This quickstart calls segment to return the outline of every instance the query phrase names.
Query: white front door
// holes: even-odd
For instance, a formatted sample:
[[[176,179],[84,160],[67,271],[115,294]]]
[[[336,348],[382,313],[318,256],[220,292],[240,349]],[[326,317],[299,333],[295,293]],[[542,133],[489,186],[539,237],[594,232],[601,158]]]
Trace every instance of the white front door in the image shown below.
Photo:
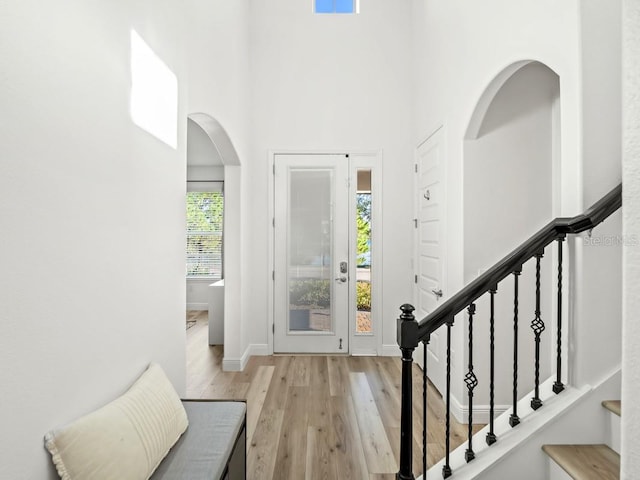
[[[274,163],[275,238],[274,307],[274,353],[349,353],[349,300],[351,264],[349,257],[349,158],[345,155],[276,155]]]
[[[417,265],[416,290],[417,300],[415,316],[419,321],[437,308],[442,302],[443,291],[442,286],[443,269],[442,262],[443,235],[444,231],[442,221],[444,210],[443,182],[441,178],[442,170],[442,130],[440,129],[417,148],[417,193],[418,197],[417,240]],[[445,385],[446,359],[446,328],[442,327],[432,334],[427,348],[428,376],[436,388],[441,392]]]

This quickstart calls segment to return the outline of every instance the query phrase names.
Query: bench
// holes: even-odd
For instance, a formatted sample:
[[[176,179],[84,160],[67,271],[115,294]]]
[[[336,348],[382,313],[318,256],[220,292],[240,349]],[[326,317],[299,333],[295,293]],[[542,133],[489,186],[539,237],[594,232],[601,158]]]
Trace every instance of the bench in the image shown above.
[[[58,474],[64,480],[86,479],[97,480],[109,480],[120,478],[164,480],[244,480],[246,476],[246,403],[242,401],[196,400],[181,400],[159,364],[151,364],[127,391],[104,406],[77,419],[65,426],[48,432],[45,436],[45,446],[51,455]]]
[[[152,480],[197,480],[201,479],[242,480],[246,479],[246,404],[242,402],[207,400],[182,400],[189,422],[189,427],[167,454],[151,477]]]

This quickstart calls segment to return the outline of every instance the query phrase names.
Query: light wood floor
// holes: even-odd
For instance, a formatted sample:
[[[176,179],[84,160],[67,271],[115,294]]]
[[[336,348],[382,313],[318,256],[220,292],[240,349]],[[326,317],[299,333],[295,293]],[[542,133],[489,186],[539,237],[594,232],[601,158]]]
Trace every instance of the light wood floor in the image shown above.
[[[398,468],[400,433],[400,359],[387,357],[306,356],[284,356],[252,357],[243,372],[222,372],[222,346],[209,347],[206,311],[201,316],[189,311],[188,319],[197,321],[187,332],[187,398],[247,399],[247,457],[248,479],[360,479],[375,480],[394,479]],[[429,384],[428,426],[428,464],[432,465],[444,456],[444,405],[437,391]],[[414,372],[414,473],[417,477],[422,471],[422,391],[421,370],[416,365]],[[452,449],[466,441],[466,425],[457,424],[452,417]],[[483,426],[473,426],[476,431]]]

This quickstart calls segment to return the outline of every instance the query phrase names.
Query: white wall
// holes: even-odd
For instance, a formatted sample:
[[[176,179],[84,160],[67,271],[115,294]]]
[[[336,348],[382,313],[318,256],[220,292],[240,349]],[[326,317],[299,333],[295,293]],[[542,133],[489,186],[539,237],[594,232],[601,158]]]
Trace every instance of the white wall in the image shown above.
[[[206,311],[209,307],[209,286],[220,279],[204,278],[187,278],[186,283],[186,310],[195,310]]]
[[[216,119],[226,130],[241,158],[247,155],[248,115],[249,96],[248,79],[249,58],[248,51],[248,1],[202,0],[189,0],[187,4],[188,24],[187,38],[189,71],[189,102],[188,106],[190,113],[205,113]]]
[[[54,4],[28,0],[10,1],[0,4],[0,158],[0,225],[0,334],[2,401],[1,477],[18,479],[57,478],[43,446],[43,433],[104,404],[127,388],[151,360],[161,363],[180,393],[185,390],[184,263],[184,224],[186,93],[180,2],[139,0],[123,3],[62,0]],[[171,148],[134,124],[129,114],[130,74],[130,35],[133,28],[177,76],[178,88],[178,149]]]
[[[188,15],[189,113],[205,113],[217,120],[226,131],[236,150],[242,166],[226,167],[225,176],[225,237],[241,239],[237,244],[225,242],[225,326],[225,362],[230,359],[234,361],[237,369],[240,359],[247,347],[246,321],[243,311],[245,302],[252,300],[242,297],[242,292],[247,292],[242,271],[245,258],[241,252],[245,243],[245,228],[241,223],[247,222],[244,206],[247,202],[233,195],[231,191],[241,190],[240,196],[250,198],[253,194],[247,184],[245,161],[250,152],[250,126],[249,41],[249,1],[207,0],[188,0],[186,8]],[[246,245],[253,245],[253,241],[246,241]]]
[[[560,147],[561,165],[557,176],[560,195],[553,209],[560,215],[571,216],[578,214],[616,185],[620,174],[616,144],[616,114],[619,110],[619,38],[618,3],[595,0],[556,2],[552,0],[532,1],[489,0],[485,2],[414,0],[413,7],[416,77],[416,94],[414,143],[439,126],[445,124],[447,154],[448,248],[446,294],[452,294],[464,284],[464,205],[463,180],[467,175],[463,161],[464,139],[473,112],[485,89],[498,74],[517,62],[535,60],[544,64],[558,74],[560,81]],[[571,286],[573,321],[583,323],[573,329],[568,342],[575,363],[585,367],[573,372],[573,382],[580,383],[599,378],[615,366],[620,336],[616,326],[616,291],[619,287],[615,249],[592,249],[584,259],[580,245],[573,245],[569,260],[579,266]],[[603,336],[598,334],[605,307],[610,313],[612,328]],[[454,350],[464,352],[466,339],[461,328],[453,340]],[[454,396],[461,399],[465,393],[461,382],[454,384]],[[453,369],[463,373],[467,367],[459,355]],[[615,232],[615,218],[610,229]]]
[[[636,401],[640,396],[640,326],[637,313],[640,309],[640,297],[637,292],[640,281],[640,79],[640,0],[624,0],[623,5],[624,31],[623,36],[623,159],[623,235],[628,241],[623,248],[623,324],[622,399],[624,406],[624,421],[622,425],[622,442],[621,479],[633,479],[640,470],[640,453],[637,447],[640,442],[640,404]]]
[[[582,209],[587,208],[621,182],[620,148],[621,124],[621,0],[582,0],[580,18],[581,22],[582,128],[581,154],[583,159],[577,183],[582,183]],[[576,240],[573,262],[578,270],[572,292],[575,296],[572,334],[570,355],[576,368],[572,373],[572,383],[579,385],[591,382],[620,364],[621,319],[621,245],[616,242],[605,244],[606,239],[617,238],[621,232],[621,216],[618,212],[592,233],[595,237],[603,240],[603,246],[598,246],[580,239]],[[602,348],[608,344],[612,348]]]
[[[246,263],[244,282],[251,295],[246,316],[250,344],[268,343],[268,283],[270,279],[268,240],[271,233],[268,199],[268,184],[272,179],[269,169],[269,151],[383,150],[383,210],[382,214],[384,291],[383,308],[383,341],[394,353],[398,351],[395,338],[395,320],[399,313],[398,307],[411,299],[412,268],[410,255],[412,239],[411,220],[414,215],[411,198],[413,151],[411,139],[411,70],[410,3],[369,0],[361,4],[361,13],[357,15],[312,15],[311,2],[295,0],[274,0],[267,2],[253,2],[251,6],[251,50],[252,134],[255,142],[246,172],[249,176],[247,206],[247,237],[253,240],[244,248]]]

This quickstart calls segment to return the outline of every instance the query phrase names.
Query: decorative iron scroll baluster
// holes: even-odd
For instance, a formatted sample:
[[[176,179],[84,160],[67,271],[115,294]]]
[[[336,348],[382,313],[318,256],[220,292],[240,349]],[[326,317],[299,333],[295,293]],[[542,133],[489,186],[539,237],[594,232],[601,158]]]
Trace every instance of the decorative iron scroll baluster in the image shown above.
[[[453,317],[447,324],[447,342],[446,365],[446,411],[445,446],[445,462],[442,473],[444,478],[448,478],[453,474],[450,466],[450,404],[451,390],[450,386],[451,368],[451,330],[453,323]]]
[[[564,386],[561,380],[562,371],[561,366],[562,361],[561,358],[561,348],[562,338],[561,334],[562,322],[562,297],[563,257],[563,242],[565,237],[563,236],[557,238],[558,246],[558,279],[557,302],[557,377],[552,389],[554,393],[558,394],[564,390]]]
[[[497,285],[490,290],[489,289],[490,297],[490,382],[489,389],[490,401],[489,424],[489,431],[486,436],[486,443],[490,445],[494,444],[497,439],[494,430],[494,408],[495,402],[494,387],[495,365],[495,332],[494,328],[495,324],[495,318],[494,314],[495,310],[495,295],[497,291]]]
[[[413,314],[414,308],[411,304],[405,304],[400,307],[402,313],[398,321],[398,342],[400,346],[402,354],[401,426],[400,445],[400,464],[399,471],[395,477],[399,480],[415,480],[412,470],[413,458],[412,442],[413,440],[413,429],[412,412],[413,408],[412,397],[412,374],[413,352],[419,343],[417,339],[417,332],[418,324]]]
[[[518,280],[522,268],[521,266],[513,272],[514,278],[514,342],[513,349],[514,353],[513,370],[513,412],[510,416],[509,423],[513,428],[521,422],[517,414],[517,405],[518,397],[517,399],[518,376],[518,309],[519,305],[518,288]]]
[[[537,410],[542,406],[542,402],[539,396],[540,370],[540,338],[541,334],[545,329],[545,325],[541,318],[540,275],[541,260],[543,256],[543,251],[535,255],[536,261],[536,297],[535,316],[531,323],[531,327],[535,336],[535,387],[534,396],[531,400],[530,406],[533,410]]]
[[[423,344],[423,433],[422,459],[423,469],[423,478],[426,478],[427,464],[427,385],[428,380],[427,375],[427,351],[428,341],[424,341]]]
[[[477,379],[474,373],[473,360],[473,319],[476,309],[475,304],[471,303],[468,308],[469,321],[468,325],[469,351],[468,371],[464,378],[464,380],[468,390],[468,406],[469,410],[468,417],[468,447],[465,452],[465,459],[467,463],[474,459],[475,455],[472,446],[472,442],[473,430],[472,426],[473,414],[473,391],[478,383]]]

